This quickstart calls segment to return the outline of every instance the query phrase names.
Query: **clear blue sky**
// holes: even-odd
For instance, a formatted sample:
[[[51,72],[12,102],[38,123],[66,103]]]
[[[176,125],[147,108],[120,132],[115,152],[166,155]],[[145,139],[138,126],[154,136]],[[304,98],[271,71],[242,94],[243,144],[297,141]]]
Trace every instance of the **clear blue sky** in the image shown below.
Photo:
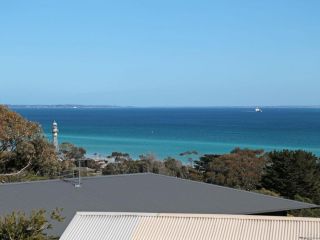
[[[219,106],[242,105],[320,105],[320,0],[257,1],[169,0],[150,1],[130,0],[125,1],[37,0],[20,1],[8,0],[0,2],[0,103],[15,104],[102,104],[144,106]]]

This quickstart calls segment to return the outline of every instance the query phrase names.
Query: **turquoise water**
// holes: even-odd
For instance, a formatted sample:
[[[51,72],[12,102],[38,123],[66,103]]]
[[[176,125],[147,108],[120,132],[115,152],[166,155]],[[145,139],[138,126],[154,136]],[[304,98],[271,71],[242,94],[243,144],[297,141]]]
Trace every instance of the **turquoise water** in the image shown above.
[[[86,148],[89,154],[97,153],[107,155],[114,151],[126,152],[137,158],[140,154],[151,153],[161,158],[169,156],[178,157],[179,153],[191,150],[196,150],[200,153],[225,153],[236,147],[244,147],[269,150],[286,148],[293,149],[305,149],[320,155],[320,108],[265,108],[262,113],[257,113],[251,108],[123,108],[101,109],[33,109],[19,108],[14,110],[31,120],[40,122],[49,138],[53,119],[58,122],[60,132],[59,137],[60,142],[67,141]]]

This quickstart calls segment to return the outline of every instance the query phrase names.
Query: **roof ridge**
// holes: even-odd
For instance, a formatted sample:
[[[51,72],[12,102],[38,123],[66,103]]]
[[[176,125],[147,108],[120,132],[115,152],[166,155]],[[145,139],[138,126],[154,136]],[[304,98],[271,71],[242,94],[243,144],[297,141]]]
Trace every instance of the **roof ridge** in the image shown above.
[[[224,219],[247,220],[262,220],[267,221],[265,220],[272,221],[301,221],[320,222],[320,218],[304,217],[297,217],[275,216],[253,215],[228,214],[203,214],[181,213],[158,213],[136,212],[76,212],[76,215],[81,216],[115,216],[120,217],[118,216],[131,217],[159,217],[182,218],[193,218]]]

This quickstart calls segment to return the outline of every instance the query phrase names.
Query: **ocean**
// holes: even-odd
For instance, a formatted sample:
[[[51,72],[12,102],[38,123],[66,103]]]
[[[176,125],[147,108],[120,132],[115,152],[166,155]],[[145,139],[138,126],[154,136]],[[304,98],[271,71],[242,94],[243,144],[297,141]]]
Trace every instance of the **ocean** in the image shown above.
[[[162,159],[169,156],[179,158],[181,152],[196,150],[199,154],[212,153],[227,153],[236,147],[256,149],[263,149],[267,151],[278,149],[302,149],[310,151],[320,156],[320,108],[264,108],[262,113],[256,113],[253,108],[106,108],[102,109],[94,108],[61,109],[57,108],[13,108],[19,113],[28,119],[40,123],[47,137],[51,139],[51,126],[53,119],[57,121],[59,129],[59,142],[69,142],[84,147],[89,155],[98,154],[105,157],[115,151],[128,153],[133,157],[137,157],[142,154],[153,154],[157,157]]]

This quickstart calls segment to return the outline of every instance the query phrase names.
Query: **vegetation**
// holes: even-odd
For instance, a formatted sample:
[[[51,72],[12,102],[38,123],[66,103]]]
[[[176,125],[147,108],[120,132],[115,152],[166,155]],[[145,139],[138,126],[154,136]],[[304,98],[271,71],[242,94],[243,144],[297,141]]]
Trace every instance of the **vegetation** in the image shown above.
[[[60,157],[61,155],[62,159],[72,160],[76,160],[83,159],[86,153],[86,151],[84,148],[75,146],[74,144],[66,142],[63,142],[59,147]]]
[[[108,157],[112,157],[114,158],[116,162],[120,162],[128,160],[132,160],[132,159],[128,153],[114,152],[112,152],[111,156]]]
[[[181,162],[172,158],[168,158],[163,161],[157,161],[153,155],[141,155],[139,160],[124,160],[120,162],[110,163],[103,169],[103,174],[107,175],[114,174],[118,174],[139,173],[148,172],[168,175],[182,177],[187,178],[187,167],[183,166]]]
[[[195,162],[195,168],[201,172],[203,182],[212,183],[220,185],[243,189],[248,190],[252,190],[256,189],[259,185],[262,177],[263,171],[265,164],[265,159],[262,150],[256,150],[242,149],[237,148],[229,154],[219,155],[205,155],[200,158],[200,160]]]
[[[320,217],[320,209],[301,209],[303,210],[298,210],[290,211],[289,214],[294,216],[301,217]],[[301,202],[314,203],[311,199],[305,197],[299,196],[301,195],[296,195],[294,198],[294,200],[301,201]]]
[[[24,212],[14,212],[10,214],[0,218],[0,239],[5,240],[49,240],[58,239],[58,237],[48,235],[47,231],[52,228],[52,224],[48,221],[56,221],[60,222],[65,219],[61,216],[61,209],[56,209],[51,212],[49,219],[47,217],[45,210],[32,211],[29,217]]]
[[[262,181],[262,186],[267,189],[277,192],[282,196],[293,199],[298,195],[311,200],[315,203],[320,204],[320,164],[319,159],[314,154],[300,150],[296,151],[282,150],[284,151],[276,151],[272,152],[267,155],[268,161]]]
[[[38,124],[28,121],[18,114],[10,110],[6,107],[0,105],[0,178],[10,181],[18,178],[27,173],[39,176],[46,176],[48,177],[56,175],[60,170],[60,165],[53,146],[47,140],[44,136],[40,127]]]
[[[296,151],[284,150],[265,153],[261,150],[253,150],[236,148],[228,154],[219,155],[213,154],[207,154],[200,157],[199,160],[194,161],[194,165],[183,165],[181,161],[168,157],[162,161],[157,159],[151,155],[141,155],[138,160],[125,160],[120,162],[110,163],[103,169],[103,174],[113,174],[136,173],[148,172],[157,173],[225,186],[252,191],[273,196],[280,196],[310,203],[320,204],[320,160],[312,153],[300,150]],[[320,217],[320,210],[311,209],[291,211],[294,216],[305,216]]]
[[[282,197],[320,204],[320,159],[310,152],[300,150],[296,151],[286,150],[265,153],[261,150],[254,150],[237,148],[227,154],[207,154],[199,156],[197,151],[187,151],[179,154],[191,163],[186,165],[176,159],[169,157],[163,160],[158,160],[152,155],[141,155],[138,160],[133,160],[128,153],[113,152],[111,156],[114,160],[106,165],[102,170],[102,174],[108,175],[113,174],[138,173],[149,172],[173,176],[198,181],[263,193],[269,195]],[[70,143],[61,143],[59,154],[43,135],[40,125],[29,121],[5,107],[0,105],[0,181],[12,181],[42,179],[61,176],[66,172],[72,172],[77,164],[77,160],[85,158],[86,152],[84,148],[78,147]],[[291,213],[298,216],[320,216],[319,210],[307,210],[295,211]],[[96,172],[101,171],[101,165],[96,161],[87,159],[83,165],[92,169]]]

